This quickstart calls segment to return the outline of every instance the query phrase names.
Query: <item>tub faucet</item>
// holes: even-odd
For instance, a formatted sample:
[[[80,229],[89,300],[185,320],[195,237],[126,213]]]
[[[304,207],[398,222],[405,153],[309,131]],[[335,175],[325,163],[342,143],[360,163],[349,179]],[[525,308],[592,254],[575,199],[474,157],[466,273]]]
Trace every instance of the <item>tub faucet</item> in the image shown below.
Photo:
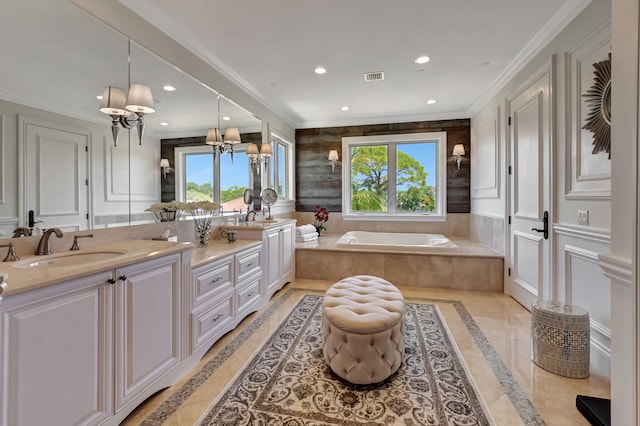
[[[256,212],[252,210],[248,210],[248,211],[245,217],[245,223],[248,222],[249,222],[251,214],[253,214],[252,221],[255,221]]]
[[[37,249],[35,253],[37,255],[47,255],[51,254],[49,240],[52,233],[55,233],[56,237],[62,238],[64,234],[60,229],[56,228],[49,228],[44,232],[39,241]]]

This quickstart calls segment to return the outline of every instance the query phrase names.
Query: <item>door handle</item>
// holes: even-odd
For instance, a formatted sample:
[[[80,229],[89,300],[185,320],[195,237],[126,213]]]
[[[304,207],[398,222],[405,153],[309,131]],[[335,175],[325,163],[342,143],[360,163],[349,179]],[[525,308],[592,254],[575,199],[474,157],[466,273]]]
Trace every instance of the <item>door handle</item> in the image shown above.
[[[31,229],[33,229],[35,225],[35,224],[44,222],[42,221],[35,221],[35,215],[34,210],[29,210],[28,213],[28,227]]]
[[[543,233],[543,235],[544,239],[548,239],[548,211],[544,211],[543,216],[543,229],[533,228],[530,230],[538,232]]]

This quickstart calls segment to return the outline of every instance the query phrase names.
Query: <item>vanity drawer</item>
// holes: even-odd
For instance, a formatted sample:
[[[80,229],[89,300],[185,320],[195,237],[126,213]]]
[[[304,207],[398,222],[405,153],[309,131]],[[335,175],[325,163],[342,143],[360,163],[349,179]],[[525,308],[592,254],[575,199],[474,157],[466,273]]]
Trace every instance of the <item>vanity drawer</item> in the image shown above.
[[[257,275],[238,286],[236,290],[236,321],[239,321],[250,313],[256,310],[260,302],[261,298],[260,292],[261,274],[257,274]]]
[[[233,328],[234,317],[233,312],[233,290],[227,292],[221,297],[215,299],[196,310],[192,314],[192,353],[204,346],[209,347],[224,334]]]
[[[210,265],[206,265],[194,270],[193,308],[199,306],[211,299],[213,296],[233,287],[232,259],[231,258],[221,262],[216,262]]]
[[[247,251],[240,254],[236,255],[236,271],[237,275],[236,280],[238,282],[242,281],[251,275],[261,270],[261,245],[255,248]]]

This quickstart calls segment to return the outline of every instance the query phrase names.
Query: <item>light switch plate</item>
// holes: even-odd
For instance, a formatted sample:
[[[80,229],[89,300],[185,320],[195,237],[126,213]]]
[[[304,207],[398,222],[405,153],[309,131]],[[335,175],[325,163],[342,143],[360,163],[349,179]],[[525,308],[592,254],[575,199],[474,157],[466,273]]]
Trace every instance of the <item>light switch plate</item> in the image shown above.
[[[578,224],[587,226],[589,223],[589,211],[587,210],[578,210]]]

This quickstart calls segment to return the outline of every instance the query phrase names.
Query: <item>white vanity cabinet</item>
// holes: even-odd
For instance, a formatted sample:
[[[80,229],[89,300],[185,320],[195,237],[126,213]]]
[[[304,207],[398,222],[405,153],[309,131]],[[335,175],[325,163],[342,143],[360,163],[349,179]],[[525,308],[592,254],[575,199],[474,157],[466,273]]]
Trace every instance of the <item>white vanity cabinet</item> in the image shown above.
[[[176,381],[183,372],[176,368],[180,363],[183,320],[181,307],[184,299],[180,288],[183,257],[176,253],[9,296],[0,301],[0,385],[0,426],[65,425],[118,425],[143,399]]]
[[[234,256],[230,255],[222,259],[197,267],[193,269],[193,282],[191,292],[191,353],[205,351],[223,335],[234,328],[234,303],[235,295],[233,269],[234,265]]]
[[[0,368],[0,425],[6,426],[61,425],[98,425],[110,416],[113,409],[112,395],[113,391],[112,362],[113,324],[112,316],[113,288],[108,282],[113,276],[113,271],[108,271],[37,290],[8,297],[0,302],[1,349]]]
[[[181,296],[180,281],[180,254],[175,254],[116,269],[115,273],[117,281],[115,288],[115,375],[116,393],[115,410],[117,411],[137,397],[139,401],[143,391],[147,390],[147,396],[156,391],[148,387],[180,363],[181,314],[180,305]]]
[[[258,246],[245,250],[235,255],[235,261],[236,281],[235,285],[236,291],[236,302],[235,321],[236,325],[249,314],[259,309],[262,301],[261,294],[261,286],[263,275],[261,254],[262,250],[260,244]]]
[[[265,233],[264,246],[265,244],[264,255],[266,267],[265,270],[265,287],[262,292],[267,302],[273,294],[288,282],[293,281],[295,274],[294,266],[295,236],[295,222],[291,222],[275,227],[267,229]]]

